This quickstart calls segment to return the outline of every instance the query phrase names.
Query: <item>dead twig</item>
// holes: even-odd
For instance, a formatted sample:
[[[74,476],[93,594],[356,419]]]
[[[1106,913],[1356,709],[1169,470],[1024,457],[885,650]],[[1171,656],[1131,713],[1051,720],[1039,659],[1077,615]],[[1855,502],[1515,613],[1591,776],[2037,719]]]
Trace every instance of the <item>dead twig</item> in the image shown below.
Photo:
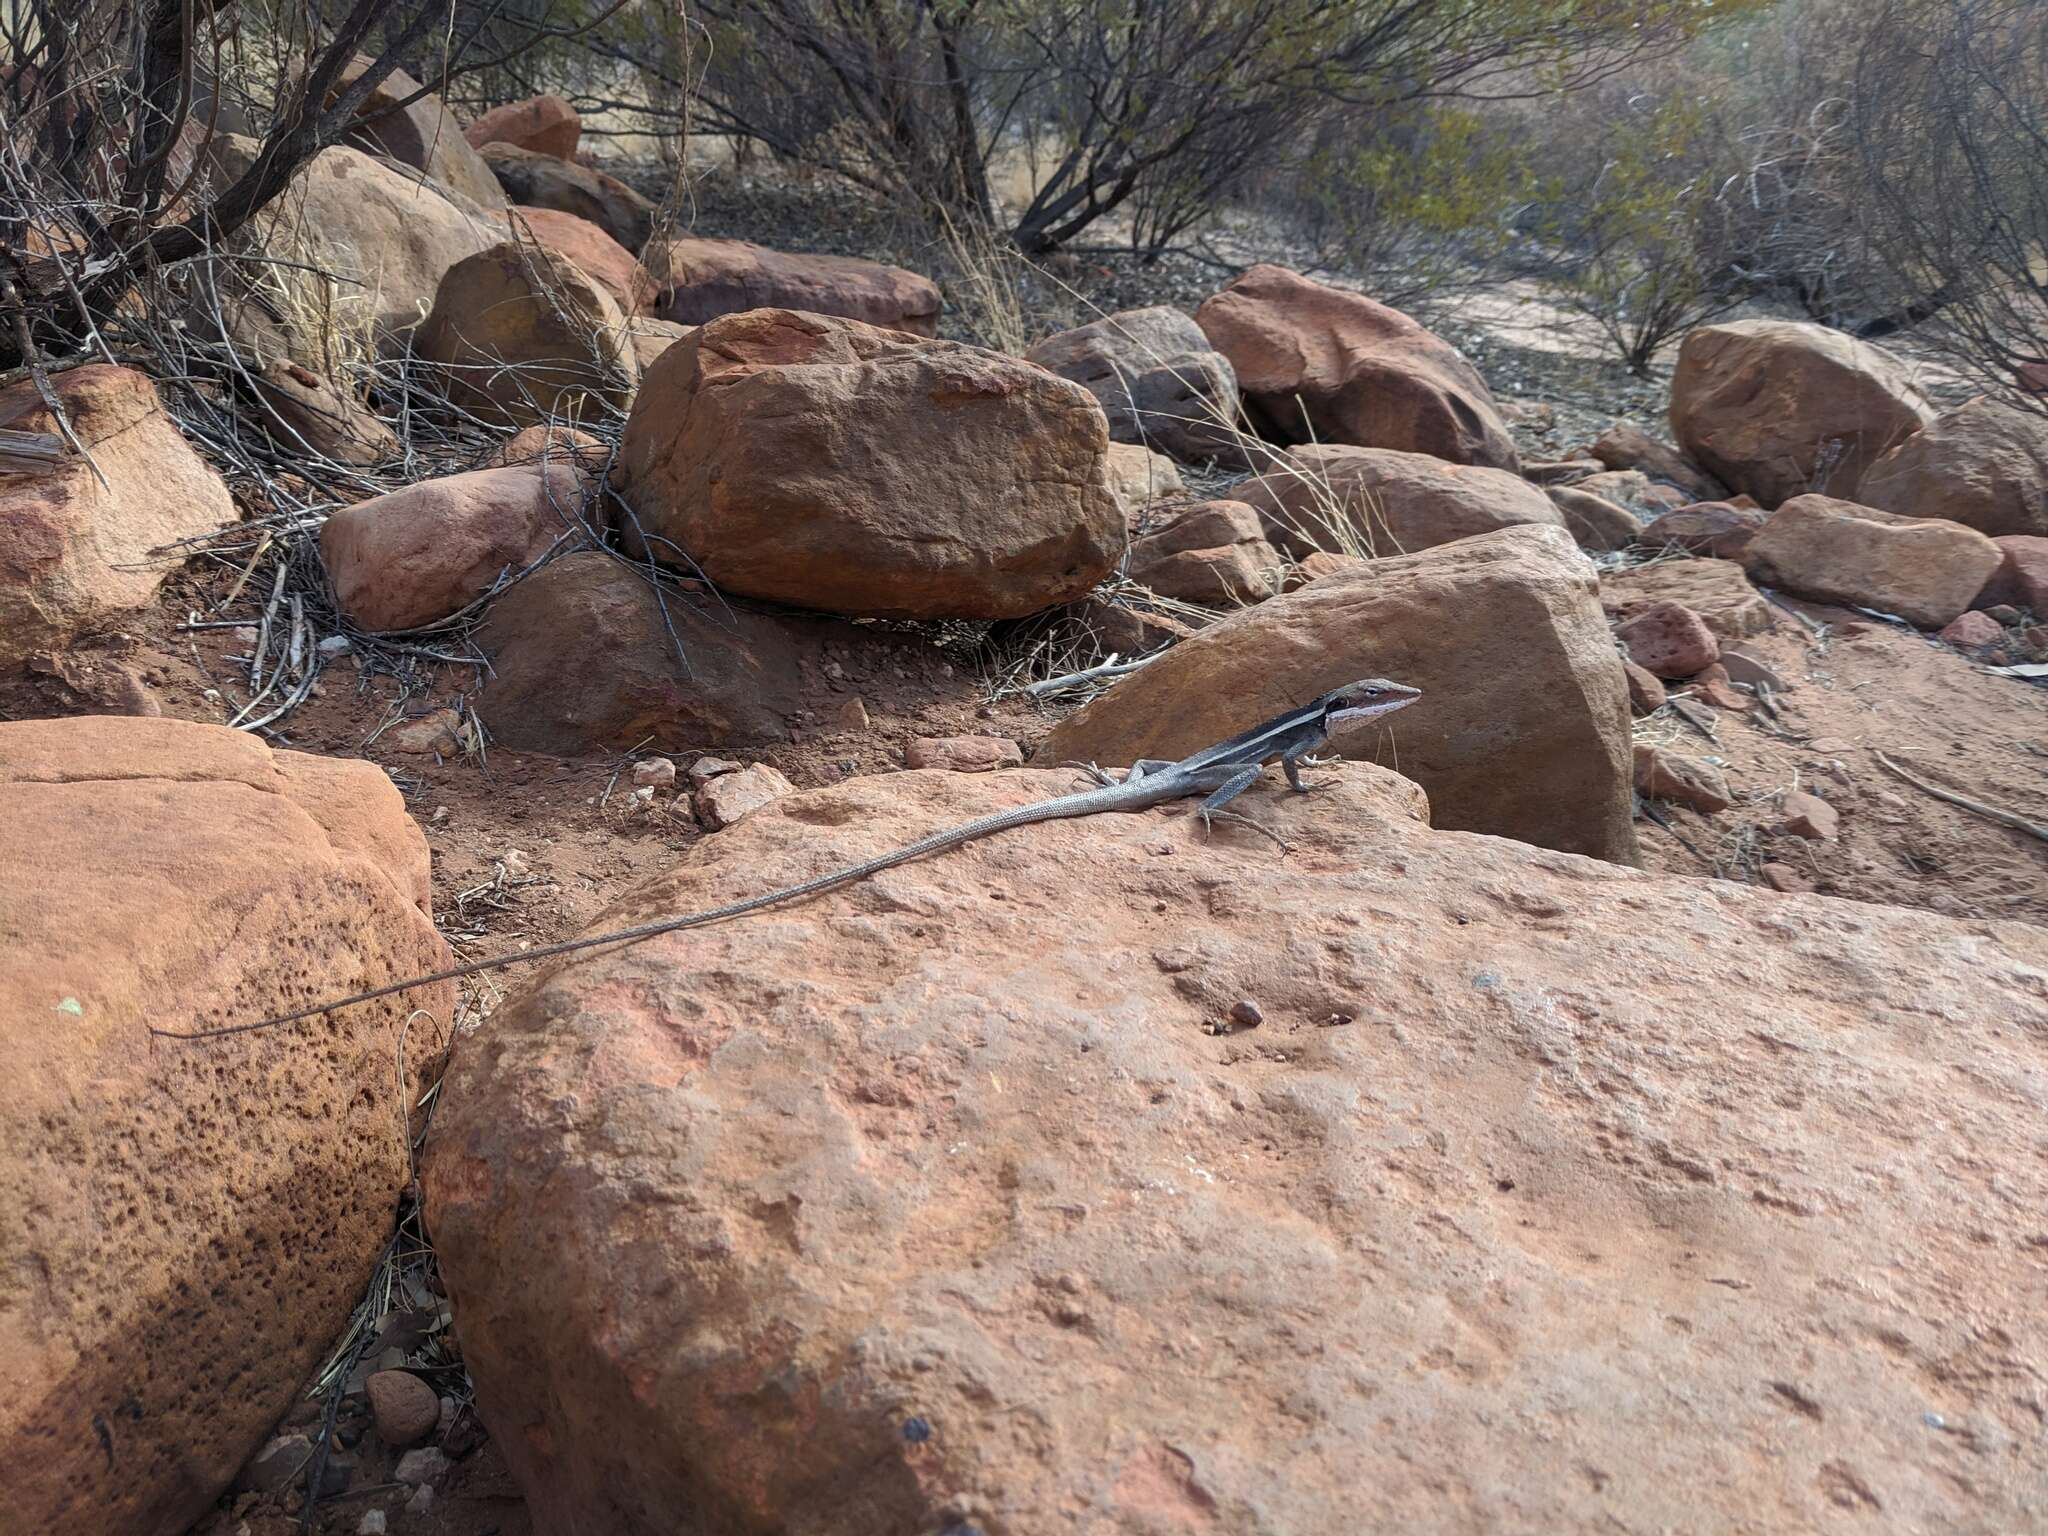
[[[1888,757],[1884,752],[1873,749],[1880,764],[1897,776],[1934,797],[2041,840],[2048,841],[2048,826],[2028,820],[2018,814],[1934,785],[1916,776]]]

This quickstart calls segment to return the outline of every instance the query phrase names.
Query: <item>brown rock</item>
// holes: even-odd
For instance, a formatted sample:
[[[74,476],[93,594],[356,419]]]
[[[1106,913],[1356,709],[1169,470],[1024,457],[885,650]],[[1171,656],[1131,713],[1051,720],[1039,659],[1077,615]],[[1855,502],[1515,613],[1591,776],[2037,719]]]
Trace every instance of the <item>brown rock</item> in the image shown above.
[[[1784,796],[1781,807],[1783,815],[1777,830],[1810,840],[1834,841],[1839,830],[1839,815],[1835,808],[1817,796],[1801,791],[1791,791]]]
[[[401,69],[391,69],[358,110],[354,125],[347,134],[347,143],[361,150],[384,156],[421,173],[486,210],[507,206],[504,192],[490,168],[463,135],[456,120],[438,95],[422,92],[421,84]],[[349,88],[373,62],[368,56],[359,55],[342,70],[333,94]]]
[[[750,309],[784,309],[837,317],[926,337],[934,336],[943,298],[935,284],[918,274],[882,263],[833,255],[781,252],[740,240],[685,238],[669,240],[642,253],[660,288],[656,312],[661,318],[693,326]]]
[[[1565,525],[1581,548],[1592,551],[1616,551],[1627,548],[1642,534],[1642,521],[1633,511],[1602,496],[1571,486],[1551,486],[1547,493],[1564,518]]]
[[[1631,711],[1635,716],[1646,716],[1654,713],[1666,703],[1667,693],[1662,681],[1646,669],[1631,660],[1624,660],[1624,669],[1627,680]]]
[[[637,259],[599,226],[577,215],[546,208],[510,208],[501,215],[526,237],[558,254],[605,289],[625,317],[639,316],[651,307],[655,291],[653,280]]]
[[[1694,329],[1682,342],[1671,388],[1671,424],[1677,440],[1693,459],[1733,489],[1751,494],[1768,508],[1811,490],[1838,497],[1853,495],[1866,467],[1934,419],[1934,412],[1912,383],[1907,368],[1891,354],[1833,329],[1810,323],[1758,319],[1723,323]]]
[[[1602,600],[1609,612],[1625,619],[1659,602],[1677,603],[1700,615],[1721,640],[1738,639],[1770,630],[1775,625],[1769,603],[1755,590],[1741,566],[1729,560],[1691,559],[1661,561],[1612,573],[1602,579]]]
[[[1767,862],[1761,866],[1759,872],[1766,884],[1775,891],[1790,893],[1808,893],[1815,889],[1814,883],[1788,865],[1777,862]]]
[[[379,1440],[392,1449],[404,1450],[430,1440],[438,1427],[440,1408],[438,1395],[428,1383],[408,1370],[379,1370],[368,1377],[365,1387]]]
[[[1120,682],[1055,727],[1034,761],[1127,764],[1140,757],[1174,760],[1344,683],[1376,674],[1420,688],[1425,697],[1379,729],[1363,730],[1331,744],[1342,755],[1377,755],[1395,737],[1402,770],[1425,788],[1438,823],[1627,862],[1635,856],[1628,789],[1629,722],[1625,674],[1594,597],[1594,572],[1561,528],[1515,528],[1412,555],[1376,560],[1354,574],[1335,574],[1224,619]],[[1500,772],[1503,741],[1514,742],[1515,772]]]
[[[736,824],[769,803],[792,792],[795,787],[777,770],[767,763],[755,763],[737,771],[710,778],[695,791],[695,808],[699,818],[711,831],[719,831]]]
[[[961,736],[945,738],[913,738],[906,749],[905,764],[909,769],[940,769],[955,772],[985,772],[1022,765],[1023,758],[1017,743],[1009,739],[984,736]]]
[[[625,337],[623,315],[606,290],[557,252],[530,244],[505,242],[456,264],[442,279],[433,304],[414,341],[418,357],[445,370],[450,400],[487,422],[525,426],[555,418],[600,419],[609,411],[624,412],[637,379],[637,360]]]
[[[1856,489],[1857,502],[1910,517],[1948,519],[1990,535],[2048,536],[2048,417],[1980,397],[1948,411],[1871,465]]]
[[[2048,537],[2011,535],[1993,539],[2000,553],[2000,563],[1972,605],[1980,607],[2008,604],[2018,607],[2038,617],[2048,616]]]
[[[0,664],[13,664],[38,651],[64,649],[80,634],[109,625],[151,602],[165,578],[182,564],[185,552],[163,546],[213,532],[237,519],[225,482],[191,449],[164,410],[147,376],[124,368],[90,365],[53,374],[50,383],[76,438],[91,455],[91,464],[64,445],[57,418],[42,401],[34,381],[26,377],[0,389],[0,430],[47,436],[58,459],[48,469],[0,475]]]
[[[316,1025],[199,1043],[151,1038],[150,1026],[183,1031],[245,1022],[449,963],[423,902],[430,875],[426,843],[389,778],[369,763],[274,752],[249,733],[167,719],[83,718],[0,724],[0,891],[0,1068],[9,1086],[0,1114],[0,1380],[0,1449],[7,1453],[7,1528],[47,1536],[176,1536],[193,1525],[263,1443],[347,1321],[388,1241],[394,1204],[410,1176],[406,1115],[446,1035],[455,989],[445,983],[329,1015]],[[393,1049],[415,1008],[402,1068]]]
[[[463,131],[468,144],[480,151],[491,143],[503,143],[565,161],[574,160],[581,135],[581,117],[570,103],[557,95],[543,94],[488,109]]]
[[[2023,1377],[2041,1289],[2024,1243],[1982,1240],[2048,1200],[2038,1159],[1902,1156],[1901,1138],[1937,1126],[1942,1145],[1999,1147],[2041,1118],[2036,1019],[2048,945],[2040,930],[1614,870],[1503,841],[1430,833],[1411,789],[1380,770],[1344,765],[1314,797],[1255,789],[1245,806],[1297,847],[1285,860],[1252,834],[1158,811],[1020,829],[749,923],[706,928],[550,967],[458,1045],[424,1162],[428,1210],[481,1406],[541,1528],[642,1536],[707,1526],[849,1536],[973,1526],[1001,1532],[1584,1530],[1707,1530],[1840,1528],[1855,1503],[1874,1529],[2019,1531],[2032,1525],[2030,1412],[1986,1382],[1930,1384],[1930,1362]],[[606,915],[626,922],[713,903],[1067,787],[1071,774],[862,778],[769,807]],[[1178,972],[1126,962],[1157,947],[1183,901],[1200,907],[1201,954]],[[1985,1449],[1985,1476],[1922,1475],[1963,1406]],[[1248,996],[1266,1020],[1250,1037],[1202,1030]]]
[[[1291,591],[1326,576],[1360,570],[1370,565],[1370,561],[1361,557],[1316,550],[1302,557],[1293,566],[1284,589]]]
[[[1297,558],[1317,549],[1354,545],[1384,554],[1413,552],[1511,526],[1529,524],[1564,527],[1564,517],[1545,493],[1506,471],[1455,464],[1420,454],[1344,446],[1308,446],[1290,450],[1267,472],[1238,483],[1228,494],[1259,511],[1271,542]]]
[[[1571,484],[1602,472],[1605,467],[1598,459],[1574,457],[1566,460],[1554,461],[1524,462],[1521,469],[1522,476],[1532,483],[1546,488]]]
[[[1732,682],[1755,686],[1764,686],[1776,692],[1788,692],[1791,686],[1776,672],[1758,658],[1748,652],[1724,645],[1720,652],[1720,663]]]
[[[462,715],[452,708],[442,708],[405,721],[389,730],[380,740],[393,751],[403,754],[454,757],[462,751]]]
[[[674,788],[677,780],[677,769],[674,760],[664,757],[653,757],[640,760],[634,764],[632,779],[636,787],[666,790]]]
[[[1710,502],[1726,498],[1728,489],[1671,445],[1656,440],[1630,424],[1617,422],[1604,431],[1590,449],[1591,456],[1612,471],[1638,471],[1654,481],[1663,481],[1685,492],[1687,502]]]
[[[1647,548],[1674,546],[1689,553],[1739,562],[1755,533],[1765,520],[1761,512],[1734,506],[1726,502],[1703,502],[1663,513],[1644,526],[1636,542]]]
[[[1341,444],[1398,451],[1519,473],[1519,456],[1483,378],[1455,348],[1404,314],[1359,295],[1314,282],[1282,267],[1264,264],[1251,267],[1202,304],[1194,317],[1212,345],[1232,362],[1248,416],[1258,433],[1284,444]]]
[[[1105,481],[1106,431],[1100,410],[1086,390],[1019,359],[820,316],[764,309],[713,321],[667,351],[649,372],[627,422],[616,480],[647,532],[671,539],[724,591],[840,613],[916,617],[1018,617],[1075,598],[1100,580],[1124,552],[1124,517]]]
[[[689,769],[688,778],[693,788],[699,788],[718,776],[739,771],[744,765],[736,761],[707,756],[698,759]]]
[[[1194,504],[1157,532],[1133,543],[1127,567],[1129,577],[1162,597],[1219,607],[1259,601],[1270,595],[1283,560],[1266,540],[1257,511],[1242,502],[1222,500]]]
[[[1127,524],[1136,526],[1156,502],[1184,495],[1186,488],[1172,460],[1142,445],[1110,442],[1106,448],[1105,471],[1110,491],[1123,509]]]
[[[633,351],[642,376],[673,345],[689,336],[695,328],[644,315],[628,316],[626,324],[627,341]]]
[[[740,610],[730,613],[670,599],[667,611],[689,663],[680,660],[647,583],[610,555],[588,550],[557,559],[495,600],[478,638],[494,669],[477,705],[495,741],[511,749],[569,755],[600,748],[678,751],[710,744],[771,742],[787,738],[786,720],[804,707],[798,688],[802,659],[828,628]]]
[[[527,465],[566,464],[591,472],[602,470],[609,458],[608,446],[594,435],[571,426],[551,423],[527,427],[510,436],[491,453],[480,467],[497,468]]]
[[[1101,650],[1129,658],[1147,654],[1200,632],[1194,624],[1168,614],[1137,608],[1122,602],[1114,603],[1091,596],[1069,606],[1064,610],[1068,617],[1096,641]]]
[[[380,343],[392,344],[411,329],[435,296],[442,277],[456,263],[501,241],[504,230],[485,208],[346,145],[333,145],[311,158],[279,197],[245,224],[239,241],[253,251],[298,262],[332,277],[295,276],[287,269],[276,279],[295,300],[279,320],[270,311],[278,306],[258,295],[242,307],[261,311],[285,338],[283,354],[316,372],[332,376],[333,333],[371,331]],[[224,137],[213,144],[228,174],[238,174],[252,164],[260,146],[253,140]]]
[[[525,208],[542,207],[573,214],[598,226],[629,252],[641,254],[651,237],[656,211],[655,204],[620,180],[591,168],[502,141],[485,145],[481,153],[512,204]]]
[[[1738,713],[1748,710],[1751,698],[1735,688],[1728,668],[1717,661],[1699,670],[1691,679],[1690,695],[1721,710]]]
[[[342,609],[356,625],[373,632],[405,631],[440,622],[471,604],[505,575],[524,571],[560,542],[579,543],[584,535],[578,521],[588,490],[584,477],[567,463],[479,470],[423,482],[334,512],[321,531],[322,557]]]
[[[1821,495],[1797,496],[1779,509],[1751,541],[1744,564],[1763,582],[1809,598],[1853,604],[1896,615],[1924,628],[1940,628],[1971,607],[2000,564],[2000,549],[1984,534],[1944,520],[1906,518]]]
[[[377,415],[343,389],[308,368],[282,357],[268,362],[246,359],[239,380],[261,406],[260,420],[271,437],[290,452],[353,467],[374,466],[400,456],[401,446],[395,432]]]
[[[1733,803],[1727,784],[1719,772],[1705,763],[1638,742],[1633,748],[1633,781],[1636,791],[1646,797],[1672,801],[1709,815],[1729,809]]]
[[[1111,314],[1098,321],[1045,338],[1026,351],[1026,358],[1088,388],[1105,410],[1113,442],[1143,443],[1187,461],[1216,460],[1236,468],[1247,463],[1236,423],[1239,391],[1230,362],[1211,346],[1199,326],[1179,310],[1163,305]]]
[[[1635,470],[1604,471],[1575,482],[1575,488],[1585,493],[1600,496],[1639,514],[1646,511],[1653,516],[1664,508],[1652,506],[1653,486],[1648,476]]]
[[[1938,637],[1943,642],[1962,650],[1976,650],[2000,644],[2005,640],[2005,629],[1996,619],[1981,611],[1974,610],[1962,615],[1940,631]]]
[[[1717,660],[1720,651],[1714,632],[1698,614],[1680,604],[1666,601],[1649,604],[1619,624],[1617,634],[1632,661],[1662,679],[1689,678]]]

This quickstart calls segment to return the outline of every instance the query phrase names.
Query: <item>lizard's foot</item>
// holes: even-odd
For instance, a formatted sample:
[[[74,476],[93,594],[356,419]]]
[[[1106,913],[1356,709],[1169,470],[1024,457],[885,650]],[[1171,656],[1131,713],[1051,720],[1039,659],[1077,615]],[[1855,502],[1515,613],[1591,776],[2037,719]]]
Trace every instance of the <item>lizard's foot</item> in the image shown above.
[[[1213,821],[1220,820],[1242,824],[1270,840],[1285,853],[1292,853],[1292,846],[1276,833],[1250,817],[1225,810],[1198,809],[1197,813],[1202,820],[1205,835],[1213,835]]]
[[[1109,787],[1119,782],[1093,762],[1083,763],[1075,760],[1061,763],[1060,767],[1076,770],[1098,787]]]

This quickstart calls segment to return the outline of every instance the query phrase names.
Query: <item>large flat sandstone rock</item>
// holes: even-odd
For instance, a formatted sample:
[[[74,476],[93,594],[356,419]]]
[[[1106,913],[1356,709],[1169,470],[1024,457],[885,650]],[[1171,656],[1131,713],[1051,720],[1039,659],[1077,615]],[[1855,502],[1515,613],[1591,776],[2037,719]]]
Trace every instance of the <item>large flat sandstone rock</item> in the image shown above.
[[[1036,761],[1127,764],[1141,757],[1176,759],[1352,680],[1380,675],[1424,690],[1424,698],[1388,721],[1332,743],[1341,754],[1393,763],[1427,790],[1437,823],[1632,863],[1631,764],[1626,679],[1598,601],[1596,573],[1562,528],[1528,525],[1348,568],[1232,616],[1186,641],[1061,722],[1050,734]]]
[[[425,1064],[445,1041],[455,992],[446,984],[279,1030],[199,1043],[152,1038],[149,1026],[189,1030],[247,1021],[447,964],[428,910],[428,850],[394,786],[375,766],[273,751],[249,734],[167,719],[85,718],[0,724],[0,935],[0,1372],[0,1463],[7,1467],[3,1527],[44,1536],[178,1536],[213,1502],[276,1422],[345,1323],[388,1239],[399,1192],[410,1177],[406,1121]]]
[[[1205,1532],[2034,1530],[2042,1516],[2039,1398],[2048,932],[1640,873],[1496,839],[1427,830],[1414,788],[1381,769],[1345,764],[1314,797],[1258,789],[1244,804],[1296,845],[1288,858],[1239,828],[1203,840],[1187,814],[1108,815],[1005,834],[782,911],[570,962],[535,982],[457,1049],[426,1156],[425,1195],[480,1407],[545,1533]],[[1068,772],[872,777],[774,802],[606,915],[619,923],[721,902],[1070,785]],[[1262,1022],[1226,1024],[1247,998]]]

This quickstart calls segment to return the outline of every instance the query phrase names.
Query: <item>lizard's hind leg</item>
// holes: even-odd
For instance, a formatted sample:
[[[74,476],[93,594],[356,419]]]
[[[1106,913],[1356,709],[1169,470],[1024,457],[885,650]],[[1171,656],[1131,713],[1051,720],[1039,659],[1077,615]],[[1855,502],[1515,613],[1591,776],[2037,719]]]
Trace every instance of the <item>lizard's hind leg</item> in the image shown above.
[[[1197,814],[1202,820],[1205,833],[1212,833],[1214,820],[1225,820],[1245,825],[1271,840],[1285,852],[1290,846],[1275,833],[1251,818],[1223,809],[1256,781],[1262,769],[1255,764],[1234,772],[1220,783],[1198,807]]]

